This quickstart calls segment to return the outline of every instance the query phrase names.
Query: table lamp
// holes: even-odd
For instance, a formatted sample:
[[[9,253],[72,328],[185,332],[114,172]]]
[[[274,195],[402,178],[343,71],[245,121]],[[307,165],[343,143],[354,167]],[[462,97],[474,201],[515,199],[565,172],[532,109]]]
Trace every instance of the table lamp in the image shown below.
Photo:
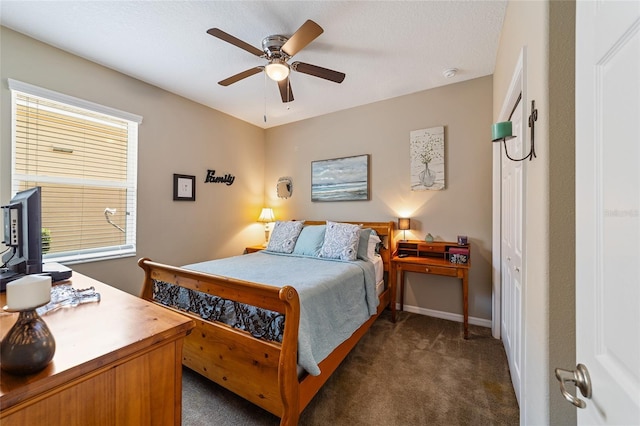
[[[403,241],[406,241],[406,230],[410,230],[410,218],[398,218],[398,229],[403,231]]]
[[[257,222],[261,222],[265,224],[265,241],[263,245],[265,248],[268,244],[269,236],[269,223],[275,221],[274,213],[272,208],[263,208]]]

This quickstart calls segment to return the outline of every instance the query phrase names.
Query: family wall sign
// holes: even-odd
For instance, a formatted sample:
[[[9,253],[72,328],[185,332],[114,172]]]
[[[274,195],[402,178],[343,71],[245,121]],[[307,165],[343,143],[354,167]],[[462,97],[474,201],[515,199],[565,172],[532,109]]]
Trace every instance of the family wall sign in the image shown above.
[[[217,172],[214,170],[207,170],[207,174],[204,183],[221,183],[225,184],[229,186],[232,185],[235,179],[235,176],[228,174],[216,176],[215,173]]]

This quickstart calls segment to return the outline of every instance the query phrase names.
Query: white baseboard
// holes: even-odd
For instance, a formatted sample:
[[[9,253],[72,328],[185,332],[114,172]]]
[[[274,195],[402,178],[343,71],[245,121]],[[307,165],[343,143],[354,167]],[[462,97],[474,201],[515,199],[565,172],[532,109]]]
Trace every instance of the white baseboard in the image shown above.
[[[404,304],[404,311],[418,314],[428,316],[459,322],[463,323],[463,315],[448,312],[440,311],[413,306]],[[484,319],[475,317],[468,317],[469,324],[490,328],[493,326],[491,320]],[[396,309],[400,310],[400,305],[396,303]]]

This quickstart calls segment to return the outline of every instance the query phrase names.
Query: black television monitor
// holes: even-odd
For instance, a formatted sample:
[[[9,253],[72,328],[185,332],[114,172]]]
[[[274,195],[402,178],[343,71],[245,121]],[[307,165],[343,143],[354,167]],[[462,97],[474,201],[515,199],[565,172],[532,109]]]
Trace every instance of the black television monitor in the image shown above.
[[[4,244],[9,247],[2,257],[2,263],[1,278],[3,282],[2,288],[6,286],[6,281],[10,281],[24,275],[42,273],[42,240],[41,231],[42,227],[41,214],[41,187],[35,187],[17,193],[8,204],[2,207],[4,223]]]

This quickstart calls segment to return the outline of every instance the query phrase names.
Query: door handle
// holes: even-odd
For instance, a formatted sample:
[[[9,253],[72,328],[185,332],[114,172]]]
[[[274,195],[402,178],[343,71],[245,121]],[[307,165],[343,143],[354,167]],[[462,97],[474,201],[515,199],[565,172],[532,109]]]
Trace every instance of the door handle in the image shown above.
[[[590,377],[587,368],[582,364],[578,364],[575,370],[566,370],[558,368],[555,369],[555,374],[557,379],[560,383],[560,389],[565,399],[574,405],[579,408],[586,408],[586,403],[582,400],[572,395],[566,390],[565,383],[568,382],[573,382],[580,391],[584,397],[590,399],[592,395],[592,390]]]

